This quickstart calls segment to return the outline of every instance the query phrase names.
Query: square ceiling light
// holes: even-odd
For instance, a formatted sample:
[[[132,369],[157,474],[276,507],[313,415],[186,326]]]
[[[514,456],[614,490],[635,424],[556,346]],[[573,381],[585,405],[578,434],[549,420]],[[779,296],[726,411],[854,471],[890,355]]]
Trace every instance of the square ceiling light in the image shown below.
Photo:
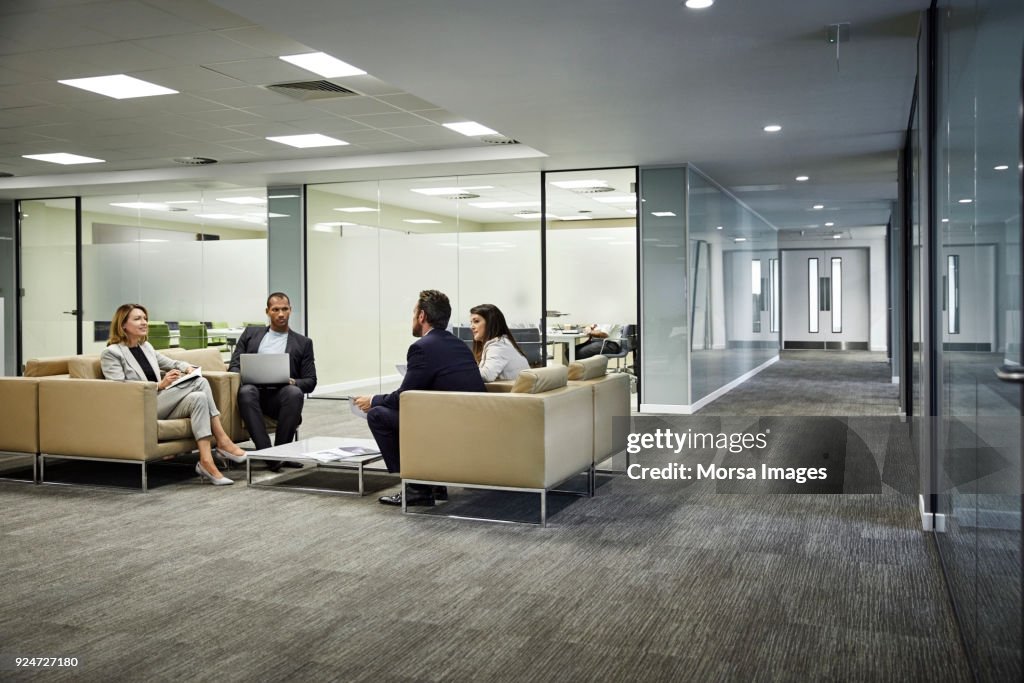
[[[125,99],[178,93],[178,91],[122,74],[105,76],[63,80],[58,81],[63,84],[93,92],[116,99]]]
[[[298,148],[308,148],[349,145],[348,142],[320,134],[299,134],[301,135],[278,136],[266,137],[267,140]]]
[[[282,60],[326,78],[339,78],[366,74],[366,71],[360,69],[327,54],[322,52],[308,53],[282,56],[278,57]]]
[[[105,160],[67,153],[52,153],[48,154],[28,155],[21,155],[25,158],[65,165],[83,164],[90,163],[105,163]]]
[[[466,136],[474,136],[497,135],[497,132],[478,123],[470,121],[465,122],[447,123],[442,124],[443,126]]]

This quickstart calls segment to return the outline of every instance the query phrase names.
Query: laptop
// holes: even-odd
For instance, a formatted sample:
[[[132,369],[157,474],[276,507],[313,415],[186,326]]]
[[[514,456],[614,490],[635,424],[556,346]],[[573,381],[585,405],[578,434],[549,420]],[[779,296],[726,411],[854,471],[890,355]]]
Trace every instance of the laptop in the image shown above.
[[[284,385],[289,383],[290,377],[290,356],[286,353],[272,353],[266,354],[250,353],[240,355],[240,372],[242,384],[263,385]]]

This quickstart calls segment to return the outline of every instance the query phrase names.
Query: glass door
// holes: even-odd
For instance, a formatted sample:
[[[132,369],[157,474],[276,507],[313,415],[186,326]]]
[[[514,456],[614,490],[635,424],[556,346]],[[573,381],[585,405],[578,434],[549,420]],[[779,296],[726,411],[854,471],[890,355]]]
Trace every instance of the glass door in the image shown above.
[[[20,285],[21,297],[20,313],[19,368],[30,358],[73,355],[81,350],[79,316],[77,226],[77,200],[73,198],[19,200]]]

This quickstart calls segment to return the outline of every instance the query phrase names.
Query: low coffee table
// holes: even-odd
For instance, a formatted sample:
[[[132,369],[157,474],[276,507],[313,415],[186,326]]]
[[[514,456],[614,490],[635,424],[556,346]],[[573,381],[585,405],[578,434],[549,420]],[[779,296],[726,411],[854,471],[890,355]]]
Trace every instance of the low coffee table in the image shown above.
[[[257,451],[250,451],[246,460],[246,480],[249,487],[271,488],[350,495],[364,495],[364,473],[368,464],[382,460],[382,455],[373,439],[337,437],[313,437]],[[280,486],[283,482],[309,474],[312,470],[307,468],[286,472],[254,484],[252,479],[251,464],[253,460],[268,461],[278,461],[285,460],[313,464],[317,470],[348,471],[357,471],[358,491],[308,486]],[[374,473],[388,474],[386,469],[369,468]],[[343,450],[332,453],[324,453],[336,449],[352,449],[351,454]]]

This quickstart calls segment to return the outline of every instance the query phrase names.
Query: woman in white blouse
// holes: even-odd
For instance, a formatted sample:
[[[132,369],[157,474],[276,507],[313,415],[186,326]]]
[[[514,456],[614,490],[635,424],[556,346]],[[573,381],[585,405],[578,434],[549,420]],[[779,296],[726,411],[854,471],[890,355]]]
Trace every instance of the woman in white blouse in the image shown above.
[[[473,336],[472,350],[479,366],[481,375],[484,382],[515,379],[519,372],[530,367],[526,357],[512,336],[501,310],[492,304],[483,304],[470,309],[470,326]]]

